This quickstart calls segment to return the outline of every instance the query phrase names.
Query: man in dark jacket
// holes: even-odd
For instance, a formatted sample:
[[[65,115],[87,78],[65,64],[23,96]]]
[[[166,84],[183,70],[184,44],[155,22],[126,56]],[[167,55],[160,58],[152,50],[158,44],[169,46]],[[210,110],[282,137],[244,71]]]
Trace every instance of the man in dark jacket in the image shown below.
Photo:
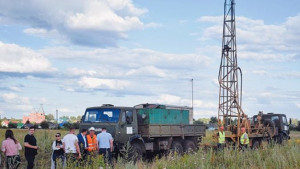
[[[86,137],[87,131],[87,129],[82,129],[81,134],[80,132],[77,136],[78,138],[78,142],[80,149],[80,151],[82,152],[82,156],[83,162],[86,158],[88,146]]]

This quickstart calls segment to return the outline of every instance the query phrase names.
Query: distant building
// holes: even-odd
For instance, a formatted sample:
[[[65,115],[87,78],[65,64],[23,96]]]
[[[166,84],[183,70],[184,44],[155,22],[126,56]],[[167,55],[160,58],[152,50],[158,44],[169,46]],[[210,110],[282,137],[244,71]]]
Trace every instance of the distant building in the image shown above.
[[[32,113],[31,113],[27,116],[23,116],[23,121],[24,125],[28,120],[30,123],[42,123],[40,122],[45,121],[45,113],[42,113],[34,112]]]
[[[3,120],[1,124],[2,127],[8,127],[9,121],[10,120]]]

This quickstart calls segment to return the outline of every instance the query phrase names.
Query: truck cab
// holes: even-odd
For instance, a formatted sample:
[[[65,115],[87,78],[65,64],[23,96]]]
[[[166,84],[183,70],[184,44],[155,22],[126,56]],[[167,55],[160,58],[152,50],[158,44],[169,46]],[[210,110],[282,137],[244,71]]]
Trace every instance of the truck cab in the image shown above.
[[[263,123],[267,122],[271,124],[269,125],[274,125],[278,130],[278,136],[276,136],[276,140],[280,143],[285,140],[286,140],[290,138],[289,133],[290,135],[289,124],[285,114],[280,114],[268,113],[266,114],[262,114],[262,121]],[[256,123],[257,121],[257,115],[253,116],[253,122]]]
[[[96,134],[100,133],[103,127],[107,127],[107,132],[111,133],[111,134],[114,139],[114,143],[116,148],[122,147],[125,144],[131,139],[131,137],[137,134],[137,117],[136,109],[132,107],[117,107],[113,105],[109,104],[105,104],[98,107],[91,107],[87,108],[82,118],[80,126],[80,132],[83,128],[88,129],[94,126]]]

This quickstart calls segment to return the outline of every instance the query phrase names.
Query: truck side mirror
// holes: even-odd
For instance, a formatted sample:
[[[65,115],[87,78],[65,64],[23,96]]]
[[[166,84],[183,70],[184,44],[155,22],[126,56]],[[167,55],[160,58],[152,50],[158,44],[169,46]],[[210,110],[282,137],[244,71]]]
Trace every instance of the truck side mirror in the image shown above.
[[[290,117],[289,121],[289,125],[293,124],[292,123],[292,119]]]

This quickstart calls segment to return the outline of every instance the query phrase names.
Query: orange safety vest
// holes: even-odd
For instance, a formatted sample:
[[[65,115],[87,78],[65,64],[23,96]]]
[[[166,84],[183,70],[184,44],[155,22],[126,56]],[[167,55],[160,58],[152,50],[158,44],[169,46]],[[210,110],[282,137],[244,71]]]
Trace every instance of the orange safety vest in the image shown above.
[[[93,137],[93,138],[89,135],[87,135],[87,141],[88,147],[88,151],[97,151],[97,139],[95,134]]]

